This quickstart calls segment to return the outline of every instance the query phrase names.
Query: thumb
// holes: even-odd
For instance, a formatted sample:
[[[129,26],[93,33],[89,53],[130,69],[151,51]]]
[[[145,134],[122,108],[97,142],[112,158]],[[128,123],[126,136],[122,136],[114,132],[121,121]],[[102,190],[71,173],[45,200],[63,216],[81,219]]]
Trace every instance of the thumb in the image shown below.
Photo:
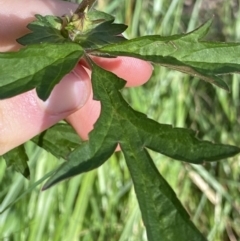
[[[75,111],[81,107],[85,104],[89,96],[91,87],[88,75],[82,66],[78,65],[73,71],[68,74],[62,79],[60,83],[55,86],[49,97],[45,102],[39,99],[39,103],[41,107],[44,112],[49,115],[58,116],[62,118],[62,116],[66,117],[67,116],[74,111]]]
[[[79,64],[74,70],[63,78],[59,84],[55,86],[48,100],[44,102],[37,97],[35,89],[33,90],[12,98],[3,100],[0,101],[0,156],[11,149],[25,142],[43,131],[82,107],[86,102],[91,91],[91,86],[89,77],[84,68]]]

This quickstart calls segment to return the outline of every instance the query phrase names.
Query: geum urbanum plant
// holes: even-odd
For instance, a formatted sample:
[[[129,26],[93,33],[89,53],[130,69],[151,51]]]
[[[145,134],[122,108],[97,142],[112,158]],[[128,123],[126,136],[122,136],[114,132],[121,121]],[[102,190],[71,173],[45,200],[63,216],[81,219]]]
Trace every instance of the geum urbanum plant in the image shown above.
[[[210,28],[211,20],[189,33],[164,37],[157,35],[140,37],[130,40],[125,39],[121,34],[128,26],[114,23],[114,18],[106,13],[95,10],[92,6],[95,1],[83,0],[73,15],[69,17],[63,17],[35,15],[36,19],[27,26],[32,31],[16,41],[25,46],[17,52],[0,53],[0,99],[9,98],[25,92],[35,88],[40,99],[46,100],[55,86],[65,75],[71,71],[82,58],[87,62],[92,71],[93,98],[101,102],[101,113],[87,141],[82,142],[72,128],[66,123],[60,123],[50,128],[32,139],[34,143],[59,158],[63,158],[67,161],[56,169],[43,187],[44,190],[63,180],[98,167],[104,163],[114,152],[118,144],[123,153],[133,181],[143,220],[149,241],[170,241],[174,240],[183,241],[201,241],[206,240],[190,220],[188,215],[173,191],[157,169],[147,150],[148,148],[177,160],[197,164],[219,160],[223,158],[230,157],[240,152],[238,147],[201,141],[196,138],[194,131],[182,128],[174,128],[169,125],[157,123],[143,114],[132,109],[119,92],[125,86],[125,81],[113,74],[101,68],[92,61],[91,56],[99,56],[109,58],[113,58],[117,56],[129,56],[152,62],[199,78],[224,89],[228,90],[228,86],[223,82],[220,75],[238,72],[240,67],[240,43],[207,42],[202,40]],[[28,159],[23,144],[3,156],[8,166],[12,166],[26,177],[30,176],[27,164]],[[14,64],[15,72],[10,71]],[[23,70],[28,65],[28,71]]]

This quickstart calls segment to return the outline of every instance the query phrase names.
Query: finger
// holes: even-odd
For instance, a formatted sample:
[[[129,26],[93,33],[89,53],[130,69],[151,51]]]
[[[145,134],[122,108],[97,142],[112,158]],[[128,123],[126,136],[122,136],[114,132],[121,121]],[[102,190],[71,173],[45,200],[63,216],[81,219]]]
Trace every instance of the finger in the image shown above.
[[[35,90],[33,90],[12,98],[0,101],[0,155],[1,155],[13,148],[25,142],[49,127],[68,116],[68,115],[84,105],[89,96],[91,87],[89,77],[84,68],[79,65],[74,71],[65,76],[61,82],[57,85],[55,87],[49,98],[46,102],[41,101],[37,96]]]
[[[135,58],[127,57],[107,58],[93,57],[93,60],[101,67],[109,71],[114,73],[119,77],[127,81],[127,82],[126,86],[131,87],[141,85],[148,81],[152,74],[153,68],[151,64],[145,61]]]

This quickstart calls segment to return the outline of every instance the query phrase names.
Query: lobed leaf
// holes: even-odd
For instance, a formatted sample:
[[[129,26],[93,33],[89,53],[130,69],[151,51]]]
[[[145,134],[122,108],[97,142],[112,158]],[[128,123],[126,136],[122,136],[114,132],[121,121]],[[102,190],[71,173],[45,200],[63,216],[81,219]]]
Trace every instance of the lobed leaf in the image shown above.
[[[138,143],[138,150],[145,148],[149,148],[175,159],[199,164],[205,161],[209,161],[218,160],[222,158],[232,156],[240,152],[240,148],[230,145],[214,144],[207,141],[201,141],[196,138],[193,131],[181,128],[173,128],[168,125],[160,124],[148,118],[143,114],[133,110],[122,97],[119,91],[125,85],[125,81],[119,78],[114,74],[104,70],[94,64],[93,66],[92,79],[94,99],[101,101],[101,114],[95,125],[93,130],[90,134],[88,142],[85,142],[68,156],[68,162],[61,167],[57,173],[48,182],[47,187],[49,187],[57,182],[69,177],[92,169],[97,167],[107,160],[111,155],[118,144],[123,145],[129,145],[130,142]]]
[[[35,15],[36,19],[36,20],[27,25],[27,28],[33,32],[30,33],[25,35],[17,40],[17,42],[23,45],[28,45],[44,43],[62,43],[68,41],[68,39],[63,36],[61,32],[62,28],[63,21],[60,17],[48,15],[46,16],[42,16],[38,14]]]
[[[88,51],[92,49],[96,49],[109,44],[123,42],[121,41],[127,40],[122,36],[119,35],[126,30],[127,26],[122,24],[116,24],[111,22],[113,21],[108,21],[103,23],[102,23],[97,26],[91,31],[85,35],[79,35],[77,39],[77,42],[84,48],[88,50]]]
[[[226,156],[231,156],[240,152],[239,148],[226,145],[216,145],[209,142],[202,142],[195,138],[192,131],[178,128],[173,128],[168,125],[162,125],[133,110],[124,100],[119,91],[125,85],[125,81],[119,78],[112,73],[108,72],[93,64],[92,81],[93,87],[94,99],[101,101],[101,113],[89,137],[89,141],[85,142],[69,154],[67,162],[60,166],[58,170],[54,173],[46,183],[42,189],[46,189],[63,180],[98,167],[102,164],[111,156],[119,143],[123,152],[132,177],[142,213],[144,223],[147,229],[147,234],[150,241],[158,241],[160,237],[164,241],[171,241],[177,239],[181,241],[189,240],[200,241],[206,240],[190,221],[187,213],[181,205],[171,188],[161,176],[155,166],[146,149],[148,147],[164,154],[180,160],[185,160],[190,162],[199,163],[205,160],[211,161]]]
[[[43,100],[47,99],[55,85],[59,83],[60,80],[74,68],[83,54],[83,49],[78,45],[74,43],[57,44],[43,43],[45,44],[31,45],[21,49],[17,52],[0,53],[0,99],[8,98],[36,88],[38,96]]]
[[[165,37],[157,35],[141,37],[115,44],[108,45],[97,50],[92,54],[101,55],[130,56],[157,63],[163,66],[192,75],[218,86],[224,89],[228,90],[228,86],[226,84],[219,76],[220,75],[234,73],[238,73],[240,68],[240,43],[234,43],[208,42],[202,40],[209,30],[212,21],[210,20],[197,29],[189,33]]]

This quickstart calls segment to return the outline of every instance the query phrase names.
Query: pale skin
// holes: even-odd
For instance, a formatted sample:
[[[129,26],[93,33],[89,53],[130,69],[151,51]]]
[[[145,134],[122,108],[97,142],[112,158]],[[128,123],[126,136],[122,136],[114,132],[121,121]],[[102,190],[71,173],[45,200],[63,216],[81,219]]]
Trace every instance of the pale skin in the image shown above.
[[[0,155],[25,142],[62,119],[66,119],[74,128],[79,135],[84,139],[88,139],[88,133],[93,129],[93,125],[97,119],[100,113],[100,102],[92,100],[92,94],[90,76],[91,72],[85,68],[80,62],[73,71],[64,77],[54,90],[47,102],[42,102],[37,96],[34,90],[22,94],[18,96],[0,101]],[[56,15],[60,16],[74,12],[77,7],[76,4],[54,0],[0,0],[0,52],[13,51],[17,51],[22,47],[15,40],[28,32],[26,25],[34,19],[34,14],[38,13],[44,15]],[[146,82],[150,77],[152,73],[152,67],[148,62],[132,58],[123,57],[115,59],[94,58],[95,62],[102,67],[114,73],[127,81],[127,86],[137,86]],[[13,72],[15,67],[13,65]]]

